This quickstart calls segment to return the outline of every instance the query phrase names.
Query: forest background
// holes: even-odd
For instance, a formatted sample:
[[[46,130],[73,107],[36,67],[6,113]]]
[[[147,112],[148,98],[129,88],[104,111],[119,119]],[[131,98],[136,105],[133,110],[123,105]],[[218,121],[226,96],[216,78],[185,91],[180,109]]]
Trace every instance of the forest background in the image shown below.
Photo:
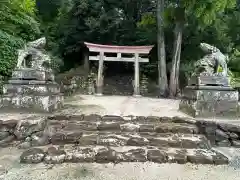
[[[193,71],[195,62],[204,55],[198,46],[202,41],[213,45],[217,47],[225,54],[229,55],[229,63],[230,75],[233,86],[239,87],[240,81],[240,0],[123,0],[119,1],[115,0],[6,0],[0,0],[0,75],[3,77],[9,77],[16,64],[17,58],[17,50],[23,47],[26,42],[31,41],[43,36],[47,37],[47,50],[51,55],[54,67],[56,73],[62,73],[83,64],[83,42],[85,41],[94,43],[116,45],[155,45],[150,55],[150,62],[141,66],[141,74],[146,76],[157,83],[159,87],[159,94],[167,96],[176,96],[178,90],[190,76]]]

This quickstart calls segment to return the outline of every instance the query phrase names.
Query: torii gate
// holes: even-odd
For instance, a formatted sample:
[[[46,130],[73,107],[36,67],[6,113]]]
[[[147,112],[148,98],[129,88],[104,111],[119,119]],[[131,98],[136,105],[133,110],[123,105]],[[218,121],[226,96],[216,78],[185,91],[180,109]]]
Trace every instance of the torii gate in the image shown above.
[[[96,95],[102,95],[103,89],[103,75],[102,77],[103,71],[103,65],[104,61],[113,61],[130,62],[134,62],[135,71],[134,80],[134,96],[140,96],[139,74],[139,63],[144,62],[149,62],[149,58],[141,58],[140,55],[145,55],[149,54],[149,53],[153,47],[154,46],[119,46],[103,45],[84,42],[85,46],[86,45],[89,50],[89,52],[96,52],[100,54],[96,56],[92,56],[86,55],[85,58],[85,67],[88,67],[88,64],[87,64],[89,60],[95,61],[99,61],[98,72],[97,80],[96,85]],[[105,53],[115,53],[118,55],[115,57],[109,57],[105,56]],[[122,57],[122,54],[133,54],[133,58],[128,58]]]

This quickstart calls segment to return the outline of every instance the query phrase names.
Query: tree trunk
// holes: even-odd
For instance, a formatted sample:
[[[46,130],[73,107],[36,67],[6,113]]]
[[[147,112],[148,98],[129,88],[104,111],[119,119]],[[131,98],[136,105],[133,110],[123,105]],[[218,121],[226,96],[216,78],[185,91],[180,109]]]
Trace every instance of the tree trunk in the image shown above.
[[[164,0],[157,0],[157,23],[158,27],[157,34],[158,41],[157,39],[158,45],[158,77],[158,83],[161,97],[162,96],[167,96],[168,92],[168,84],[166,66],[166,54],[165,50],[164,31],[164,21],[163,17],[164,9],[164,4],[165,4]]]
[[[178,92],[179,86],[179,71],[180,65],[181,53],[182,35],[183,31],[183,27],[181,22],[176,22],[175,29],[175,40],[173,49],[174,49],[173,53],[172,66],[170,78],[170,87],[169,85],[170,91],[170,97],[176,97]]]

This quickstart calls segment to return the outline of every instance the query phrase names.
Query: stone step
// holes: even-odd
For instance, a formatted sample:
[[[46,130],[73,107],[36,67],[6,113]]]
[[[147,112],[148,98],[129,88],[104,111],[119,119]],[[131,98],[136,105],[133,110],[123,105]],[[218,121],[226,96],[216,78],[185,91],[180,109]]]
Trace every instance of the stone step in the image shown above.
[[[133,162],[144,162],[151,161],[157,163],[176,163],[183,164],[188,162],[198,164],[213,164],[217,165],[228,164],[228,158],[218,152],[213,150],[195,149],[183,149],[171,148],[131,147],[115,147],[93,146],[81,147],[83,146],[49,146],[51,147],[38,148],[34,148],[24,151],[20,157],[20,162],[23,163],[34,164],[43,162],[49,164],[57,164],[66,162],[71,163],[91,163],[95,162],[100,163],[110,163]]]
[[[50,138],[50,142],[54,145],[74,144],[78,144],[83,146],[92,145],[113,146],[117,147],[118,146],[149,146],[162,147],[185,148],[192,149],[196,148],[203,149],[210,149],[211,145],[210,144],[204,135],[184,134],[162,133],[163,134],[153,133],[133,133],[121,132],[117,133],[109,132],[102,132],[76,131],[68,131],[60,130],[52,135]]]
[[[126,121],[122,119],[116,120],[111,120],[105,119],[98,117],[94,119],[89,120],[85,118],[80,117],[76,118],[75,120],[72,118],[68,120],[48,120],[48,126],[57,129],[62,129],[80,131],[84,130],[87,131],[101,131],[124,132],[145,132],[168,133],[176,133],[193,134],[197,134],[199,133],[198,128],[195,124],[181,123],[175,123],[170,119],[165,120],[167,121],[156,120],[156,119],[151,121],[142,119],[138,120],[134,120]]]
[[[195,124],[195,121],[192,119],[185,117],[176,117],[178,116],[172,117],[166,117],[150,116],[144,117],[146,116],[135,116],[131,115],[127,116],[107,115],[101,116],[96,114],[82,115],[60,114],[58,115],[53,115],[48,117],[47,119],[51,121],[65,121],[63,120],[70,121],[76,121],[99,122],[99,121],[106,122],[127,122],[146,123],[164,123],[166,122],[171,123],[169,122],[176,123],[182,123]]]

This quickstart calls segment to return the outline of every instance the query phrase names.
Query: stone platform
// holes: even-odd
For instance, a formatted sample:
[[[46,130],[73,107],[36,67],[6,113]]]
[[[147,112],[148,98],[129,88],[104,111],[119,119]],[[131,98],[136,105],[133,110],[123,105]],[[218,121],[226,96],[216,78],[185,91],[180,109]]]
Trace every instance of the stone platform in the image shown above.
[[[16,111],[26,110],[38,112],[52,112],[63,107],[63,103],[62,105],[63,99],[64,99],[62,95],[57,94],[43,93],[34,93],[26,95],[20,94],[8,94],[3,96],[0,100],[0,110],[3,111],[13,111],[18,110]]]
[[[58,84],[54,80],[54,75],[49,71],[38,70],[30,68],[23,68],[21,69],[17,69],[13,72],[12,77],[3,87],[3,95],[0,101],[1,105],[0,106],[0,110],[28,110],[38,112],[52,112],[62,107],[64,98],[60,92],[60,88]]]
[[[179,105],[179,109],[187,114],[188,114],[194,117],[204,117],[209,118],[216,117],[220,117],[222,118],[227,117],[231,118],[232,117],[236,117],[239,115],[238,102],[238,92],[233,89],[229,87],[213,86],[187,86],[184,90],[183,94],[183,98],[180,103]]]

